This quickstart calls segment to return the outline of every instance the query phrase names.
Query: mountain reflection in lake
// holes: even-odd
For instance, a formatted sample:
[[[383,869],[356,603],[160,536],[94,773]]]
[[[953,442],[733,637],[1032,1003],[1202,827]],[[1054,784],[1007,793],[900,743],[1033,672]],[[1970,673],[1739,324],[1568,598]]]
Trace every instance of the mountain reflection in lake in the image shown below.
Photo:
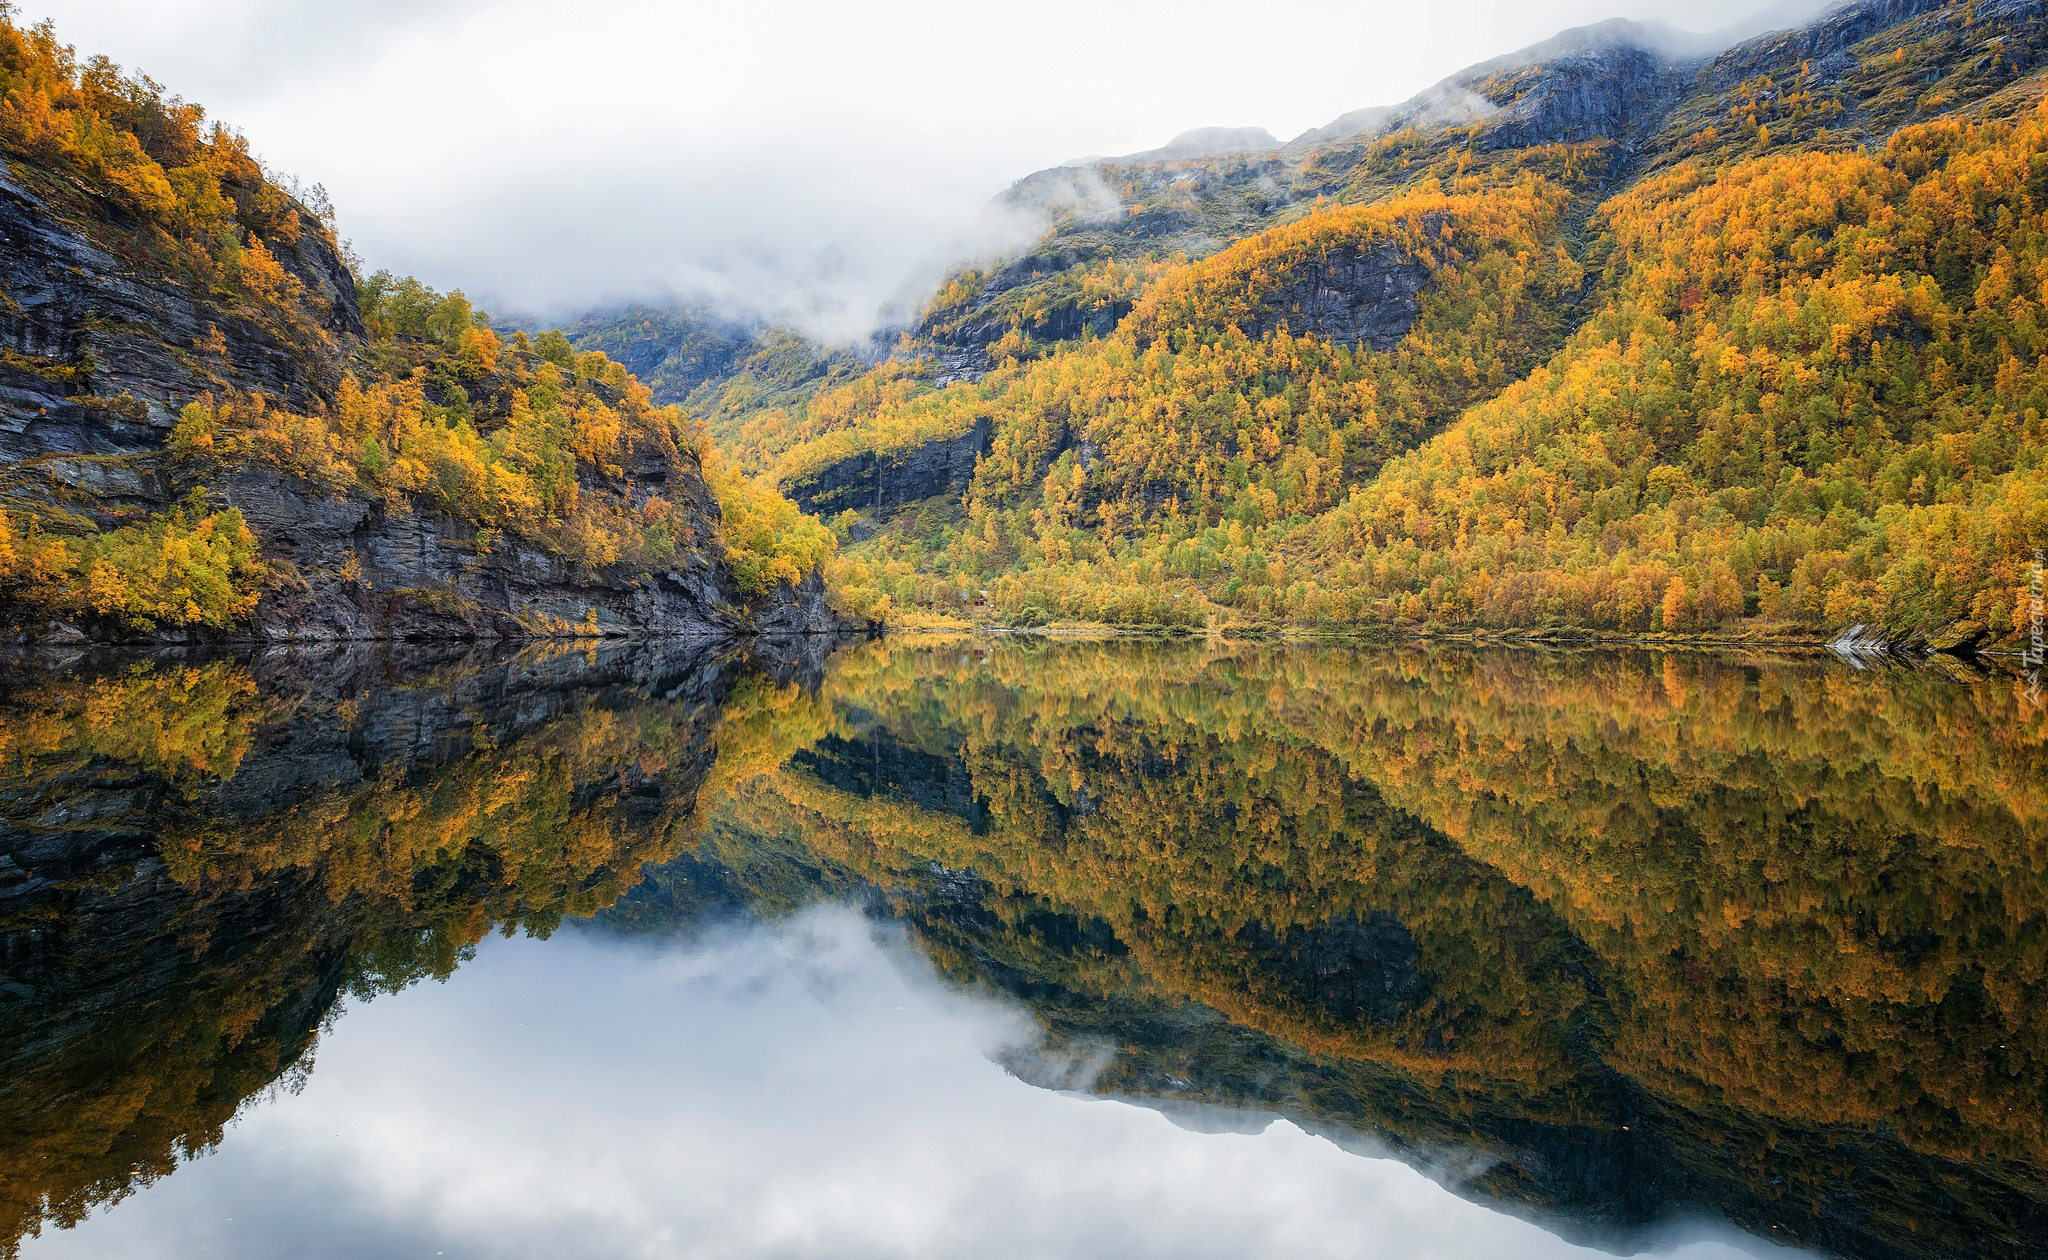
[[[380,656],[18,663],[0,712],[0,1250],[36,1255],[1533,1255],[1685,1245],[1689,1254],[1769,1254],[1777,1244],[1854,1257],[2042,1254],[2048,1234],[2048,747],[2010,678],[1648,653],[1416,652],[1012,642],[859,645],[828,660],[745,661],[643,649],[401,664]]]

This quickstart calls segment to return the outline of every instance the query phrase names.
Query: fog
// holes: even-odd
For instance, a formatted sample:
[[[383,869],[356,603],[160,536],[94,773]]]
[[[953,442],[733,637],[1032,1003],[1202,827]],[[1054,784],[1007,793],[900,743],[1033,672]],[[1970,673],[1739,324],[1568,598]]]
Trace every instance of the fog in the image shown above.
[[[272,168],[325,186],[364,261],[465,290],[494,308],[549,315],[625,298],[697,294],[734,313],[787,318],[834,340],[860,335],[888,301],[919,292],[946,261],[1028,235],[1034,225],[990,210],[990,200],[1019,177],[1081,156],[1152,150],[1192,127],[1261,127],[1284,140],[1361,107],[1396,104],[1458,69],[1589,22],[1622,16],[1697,31],[1769,27],[1751,0],[1443,0],[1436,3],[1223,3],[1218,0],[1052,0],[1034,5],[971,6],[928,0],[838,4],[815,0],[756,0],[748,5],[500,0],[25,0],[22,16],[53,19],[65,40],[144,72],[241,129]],[[1818,6],[1793,0],[1778,25]]]

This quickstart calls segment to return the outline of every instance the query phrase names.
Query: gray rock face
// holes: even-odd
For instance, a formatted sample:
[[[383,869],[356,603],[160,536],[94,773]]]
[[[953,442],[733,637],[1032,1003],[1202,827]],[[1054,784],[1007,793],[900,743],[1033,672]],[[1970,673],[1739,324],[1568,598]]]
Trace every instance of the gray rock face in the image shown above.
[[[1881,144],[1895,128],[1923,118],[1911,98],[1870,97],[1855,83],[1860,65],[1873,51],[1858,45],[1882,34],[1877,53],[1914,48],[1946,28],[1952,32],[1969,21],[1968,43],[1980,51],[1967,59],[1979,65],[1962,76],[1982,92],[1996,87],[1999,75],[1976,73],[1994,64],[2003,68],[2010,82],[2048,65],[2048,14],[2038,0],[1980,0],[1970,5],[1929,0],[1862,0],[1833,7],[1802,27],[1756,35],[1693,65],[1686,81],[1686,94],[1643,148],[1652,163],[1672,161],[1702,127],[1717,125],[1729,102],[1752,97],[1767,104],[1794,81],[1814,100],[1839,108],[1827,118],[1827,131],[1837,144]],[[1926,66],[1929,84],[1963,68],[1954,61]],[[1996,48],[1988,63],[1979,58]],[[1954,104],[1968,104],[1967,95]]]
[[[1101,337],[1109,335],[1134,306],[1127,300],[1116,300],[1092,307],[1059,304],[1018,320],[1016,328],[1039,342],[1073,341],[1089,334]],[[936,342],[943,374],[937,383],[942,386],[952,379],[976,380],[992,366],[985,347],[1004,337],[1012,328],[1011,320],[999,315],[969,320],[947,335],[943,342]],[[1017,287],[1026,281],[1014,281],[1005,288]]]
[[[253,620],[234,633],[161,631],[149,637],[161,643],[250,638],[279,642],[518,639],[571,632],[715,642],[755,635],[844,635],[865,629],[831,607],[817,576],[750,602],[737,589],[717,545],[680,552],[671,567],[645,572],[622,566],[593,570],[517,535],[501,534],[484,545],[472,523],[433,511],[398,511],[357,491],[337,496],[265,465],[224,470],[210,481],[216,500],[238,508],[260,540],[272,576]],[[681,467],[661,476],[644,469],[635,489],[690,507],[710,532],[719,514],[693,457],[685,456]],[[57,624],[24,636],[49,640],[124,637],[116,626]]]
[[[1615,46],[1563,58],[1545,65],[1541,74],[1489,118],[1479,141],[1486,148],[1515,148],[1551,143],[1571,143],[1606,137],[1626,139],[1656,126],[1679,98],[1685,77],[1655,51],[1639,47]]]
[[[0,170],[0,348],[75,370],[70,380],[0,362],[0,460],[17,461],[53,454],[124,455],[161,448],[182,404],[208,389],[254,390],[299,409],[332,392],[342,366],[336,344],[292,344],[247,316],[115,257],[69,224],[4,168]],[[363,335],[353,278],[317,233],[307,229],[294,245],[277,249],[278,261],[304,284],[325,316],[323,333],[339,340]],[[202,348],[215,331],[223,339],[224,354]]]
[[[1854,667],[1860,669],[1889,656],[1895,649],[1895,645],[1881,630],[1858,623],[1845,628],[1828,644],[1829,649]]]
[[[1476,141],[1481,148],[1498,149],[1613,138],[1625,145],[1661,122],[1685,90],[1701,52],[1689,39],[1667,29],[1618,19],[1570,30],[1516,53],[1467,68],[1370,121],[1374,130],[1388,131],[1407,127],[1478,126]]]
[[[1295,334],[1313,333],[1339,344],[1388,351],[1410,332],[1419,310],[1419,296],[1429,277],[1429,268],[1398,244],[1387,240],[1368,247],[1335,250],[1317,263],[1298,268],[1289,282],[1264,297],[1265,314],[1244,332],[1255,339],[1269,335],[1284,323]],[[1439,220],[1425,222],[1426,231],[1436,231]]]
[[[1919,628],[1900,634],[1879,625],[1853,624],[1843,629],[1829,641],[1828,646],[1837,656],[1858,669],[1880,661],[1924,656],[1931,652],[1959,658],[1968,658],[1977,655],[1986,635],[1983,624],[1973,621],[1962,621],[1928,632]]]
[[[428,512],[398,513],[356,492],[336,499],[266,467],[232,472],[222,488],[265,544],[264,553],[275,574],[251,630],[261,638],[284,641],[367,639],[518,638],[591,623],[603,634],[708,639],[731,638],[748,630],[751,619],[717,554],[680,555],[674,568],[651,573],[588,570],[519,536],[503,535],[481,548],[475,527],[466,521]],[[685,473],[654,485],[716,521],[716,509],[692,463]]]
[[[969,346],[941,346],[937,353],[939,367],[934,376],[934,387],[942,389],[954,383],[975,383],[993,369],[993,361],[983,343]]]
[[[1877,32],[1914,20],[1949,6],[1945,0],[1861,0],[1833,7],[1804,27],[1765,34],[1743,42],[1715,57],[1698,71],[1694,86],[1705,91],[1723,90],[1763,72],[1805,68],[1810,86],[1827,85],[1853,66],[1852,46]],[[1978,19],[2021,12],[2039,14],[2038,0],[1985,0],[1974,8]]]
[[[1041,343],[1069,341],[1091,334],[1100,337],[1109,335],[1133,307],[1129,300],[1112,300],[1099,305],[1082,305],[1073,295],[1024,312],[1012,309],[1004,296],[1031,285],[1042,276],[1058,274],[1106,258],[1102,251],[1062,247],[1028,252],[987,277],[966,313],[932,310],[911,332],[928,346],[940,363],[934,382],[941,387],[956,381],[977,381],[994,366],[986,348],[1008,334],[1013,328]],[[1119,228],[1128,232],[1149,231],[1144,225],[1125,221]],[[937,326],[944,319],[952,326]]]
[[[958,437],[938,440],[904,450],[881,453],[868,452],[783,484],[782,491],[807,512],[828,517],[849,510],[867,512],[874,521],[881,521],[907,505],[943,495],[965,494],[980,458],[989,448],[990,422],[985,416]]]
[[[877,635],[882,631],[879,623],[857,621],[833,609],[827,600],[826,587],[821,576],[813,572],[795,587],[784,583],[749,605],[750,627],[756,639],[760,651],[780,659],[785,650],[772,645],[778,641],[818,642],[851,634]]]

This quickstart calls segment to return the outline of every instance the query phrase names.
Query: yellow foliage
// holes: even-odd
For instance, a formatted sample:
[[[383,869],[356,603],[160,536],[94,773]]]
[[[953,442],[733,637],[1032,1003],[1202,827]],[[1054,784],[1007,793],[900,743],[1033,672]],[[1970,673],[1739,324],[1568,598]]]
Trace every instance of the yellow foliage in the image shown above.
[[[162,626],[203,626],[225,630],[254,611],[265,571],[257,555],[256,540],[236,508],[209,511],[197,501],[148,520],[101,533],[63,538],[43,533],[33,521],[24,529],[0,511],[0,594],[47,616],[112,617],[139,631]]]
[[[745,442],[762,441],[783,487],[862,453],[891,454],[987,424],[991,438],[964,499],[900,515],[840,562],[857,605],[959,611],[963,592],[1013,622],[1070,618],[1190,627],[1277,623],[1820,635],[1862,621],[1900,635],[2014,636],[2013,589],[2033,548],[2048,546],[2048,207],[2034,190],[2048,151],[2048,104],[2003,122],[1947,118],[1902,129],[1876,152],[1786,152],[1792,130],[1766,154],[1663,169],[1598,206],[1585,245],[1569,239],[1565,187],[1528,172],[1316,212],[1155,276],[1117,332],[934,391],[896,363],[818,396],[803,414],[763,414],[735,426]],[[1412,329],[1388,352],[1341,346],[1285,325],[1267,301],[1346,249],[1424,261],[1429,270]]]
[[[794,585],[823,566],[836,550],[831,532],[760,480],[747,478],[727,468],[715,452],[708,452],[704,462],[705,477],[718,503],[721,518],[720,534],[729,564],[742,591],[761,595],[780,584]]]
[[[334,248],[331,232],[267,179],[240,136],[217,124],[206,128],[204,110],[171,95],[145,76],[128,77],[102,56],[81,62],[47,22],[25,29],[16,24],[11,10],[0,9],[0,149],[28,163],[21,173],[58,201],[76,197],[75,187],[88,186],[116,203],[142,226],[123,235],[122,253],[140,248],[153,263],[197,287],[240,292],[300,340],[324,340],[325,302],[309,302],[307,290],[279,263],[269,244],[292,244],[310,229]],[[64,172],[76,178],[51,180],[45,172]],[[89,227],[98,216],[86,213],[78,220]]]

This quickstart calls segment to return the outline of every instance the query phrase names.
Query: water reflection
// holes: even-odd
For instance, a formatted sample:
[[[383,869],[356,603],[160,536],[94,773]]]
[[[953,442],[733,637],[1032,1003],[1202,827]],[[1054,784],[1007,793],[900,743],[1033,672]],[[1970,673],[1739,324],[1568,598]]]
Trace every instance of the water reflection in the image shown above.
[[[1281,1255],[1386,1231],[1384,1248],[1532,1252],[1526,1225],[1408,1187],[1378,1152],[1565,1239],[1624,1251],[1670,1241],[1675,1221],[1724,1218],[1763,1238],[1859,1257],[2030,1253],[2047,1237],[2048,748],[2009,679],[1655,654],[1409,653],[1008,642],[995,646],[872,644],[818,661],[749,663],[627,651],[496,663],[268,660],[58,670],[13,689],[0,752],[0,923],[6,959],[0,1075],[0,1238],[75,1220],[213,1144],[242,1101],[282,1080],[304,1096],[249,1108],[221,1153],[48,1247],[112,1230],[153,1237],[262,1126],[303,1118],[353,1035],[390,1050],[349,1087],[382,1091],[381,1123],[439,1151],[435,1133],[469,1134],[492,1154],[467,1176],[514,1183],[580,1143],[636,1129],[655,1096],[693,1098],[716,1077],[633,1039],[677,970],[746,993],[744,951],[701,946],[707,922],[784,925],[733,929],[783,961],[807,905],[852,902],[901,931],[911,955],[966,991],[918,997],[951,1031],[918,1016],[846,1050],[801,1024],[842,997],[825,969],[750,1043],[729,1011],[698,1012],[688,1038],[773,1082],[690,1140],[598,1161],[619,1193],[527,1194],[526,1234],[563,1241],[591,1213],[646,1221],[597,1250],[676,1249],[676,1228],[737,1253],[946,1254],[1011,1237],[1067,1254],[1186,1254],[1202,1238]],[[821,1073],[896,1110],[852,1128],[929,1156],[872,1185],[838,1163],[679,1201],[728,1205],[676,1214],[648,1187],[789,1164],[754,1128],[846,1152],[834,1128],[773,1100]],[[319,1238],[405,1237],[480,1193],[393,1154],[347,1176],[415,1188],[400,1217],[327,1191],[329,1209],[366,1215]],[[555,1067],[577,1087],[476,1094],[439,1079],[495,1037],[559,1049]],[[356,1010],[329,1040],[307,1084],[308,1050],[334,1003],[452,974],[493,927],[544,936],[567,917],[596,915],[577,942],[497,944],[451,982]],[[1319,1188],[1227,1219],[1208,1173],[1227,1164],[1250,1183]],[[996,1070],[1012,1073],[954,1098],[885,1082]],[[1025,1146],[987,1138],[1009,1105],[1046,1109]],[[976,1198],[1021,1214],[987,1225],[954,1192],[972,1166]],[[500,976],[496,1007],[458,1001],[472,974]],[[1080,1107],[1051,1090],[1092,1091],[1151,1109]],[[492,1238],[439,1231],[478,1254],[528,1254]],[[599,950],[588,934],[701,944]],[[1083,1155],[1099,1146],[1141,1166],[1112,1177]],[[1043,1236],[1017,1223],[1045,1216],[1093,1232]],[[725,1150],[724,1174],[692,1171],[702,1149]],[[554,1030],[508,1033],[506,1012]],[[762,1234],[756,1217],[810,1224]]]
[[[343,993],[364,996],[447,974],[493,926],[545,935],[565,917],[609,906],[645,863],[671,857],[685,845],[696,784],[714,759],[710,738],[733,662],[618,653],[607,659],[535,656],[484,667],[464,659],[396,665],[381,656],[290,655],[256,660],[85,662],[44,675],[27,666],[0,713],[0,944],[6,964],[0,1040],[0,1249],[44,1220],[62,1225],[172,1171],[181,1159],[213,1145],[244,1099],[306,1067],[317,1029]]]
[[[302,1094],[250,1113],[220,1150],[126,1207],[52,1239],[36,1255],[165,1258],[204,1254],[549,1258],[567,1256],[1345,1257],[1360,1253],[1545,1258],[1578,1253],[1537,1227],[1455,1200],[1394,1160],[1358,1158],[1282,1122],[1253,1135],[1188,1132],[1150,1110],[1039,1090],[1005,1074],[989,1055],[1030,1045],[1035,1035],[1025,1011],[944,989],[904,943],[840,907],[633,950],[590,937],[487,942],[444,989],[416,990],[360,1010],[331,1038]],[[1721,1260],[1734,1250],[1695,1242],[1685,1260]]]

